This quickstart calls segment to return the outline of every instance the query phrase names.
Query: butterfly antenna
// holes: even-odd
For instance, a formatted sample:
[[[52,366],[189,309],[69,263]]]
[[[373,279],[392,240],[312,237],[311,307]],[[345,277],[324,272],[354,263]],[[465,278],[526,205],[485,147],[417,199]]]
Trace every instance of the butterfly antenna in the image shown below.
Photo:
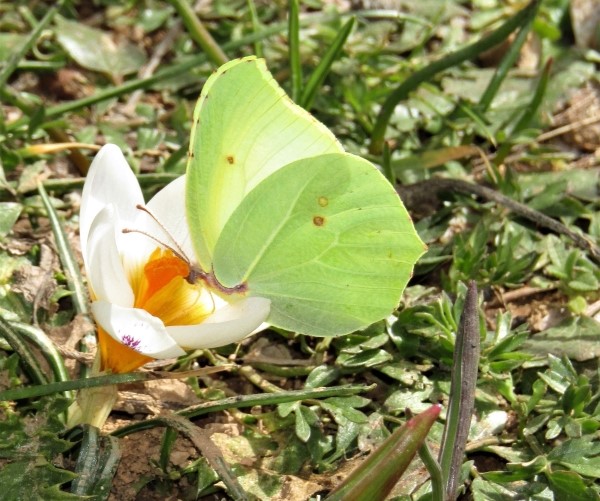
[[[177,250],[178,251],[176,254],[178,257],[185,256],[185,253],[177,241],[173,237],[171,234],[158,218],[144,206],[138,203],[136,206],[137,209],[142,211],[149,215],[163,231],[165,235],[167,235]],[[186,258],[184,261],[189,262],[190,260]],[[174,250],[171,246],[167,246],[172,250]],[[156,241],[159,241],[155,238],[152,238]]]
[[[177,249],[166,243],[157,238],[151,234],[142,230],[134,229],[124,228],[120,231],[125,234],[132,233],[136,233],[141,234],[149,238],[157,243],[162,246],[170,250],[174,255],[185,263],[189,263],[189,261],[182,252],[178,252],[181,250],[177,245]]]

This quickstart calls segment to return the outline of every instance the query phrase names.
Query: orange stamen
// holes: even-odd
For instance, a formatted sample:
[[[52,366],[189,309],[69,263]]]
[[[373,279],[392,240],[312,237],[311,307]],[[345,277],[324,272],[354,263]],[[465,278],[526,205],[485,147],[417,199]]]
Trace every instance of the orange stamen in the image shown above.
[[[189,274],[189,266],[169,250],[162,250],[158,247],[151,255],[143,270],[144,277],[140,287],[136,294],[135,307],[144,309],[143,305],[156,293],[167,285],[175,278],[180,277],[185,279]]]
[[[190,284],[186,279],[191,271],[189,265],[170,250],[157,248],[152,253],[145,264],[130,272],[129,279],[135,296],[134,307],[141,309],[162,320],[165,326],[176,325],[194,325],[202,322],[214,309],[211,295],[199,284]],[[141,354],[131,347],[117,341],[99,327],[98,334],[102,370],[109,370],[115,373],[129,372],[154,359]]]

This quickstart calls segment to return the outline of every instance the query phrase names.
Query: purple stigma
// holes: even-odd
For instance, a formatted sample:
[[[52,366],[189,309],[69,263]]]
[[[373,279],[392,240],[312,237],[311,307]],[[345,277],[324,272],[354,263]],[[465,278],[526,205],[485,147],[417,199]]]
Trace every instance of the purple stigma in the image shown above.
[[[128,347],[138,352],[138,348],[141,342],[139,339],[135,339],[135,338],[129,335],[124,335],[121,341],[121,342]]]

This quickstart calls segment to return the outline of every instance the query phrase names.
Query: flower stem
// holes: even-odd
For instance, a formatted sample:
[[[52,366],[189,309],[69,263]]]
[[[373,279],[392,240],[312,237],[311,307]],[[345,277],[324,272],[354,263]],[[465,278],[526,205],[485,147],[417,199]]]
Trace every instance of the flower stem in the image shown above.
[[[76,400],[69,409],[68,427],[72,427],[81,424],[88,424],[101,429],[105,423],[116,401],[118,393],[116,384],[81,389]],[[91,370],[91,376],[101,375],[100,368],[100,357],[98,353]]]

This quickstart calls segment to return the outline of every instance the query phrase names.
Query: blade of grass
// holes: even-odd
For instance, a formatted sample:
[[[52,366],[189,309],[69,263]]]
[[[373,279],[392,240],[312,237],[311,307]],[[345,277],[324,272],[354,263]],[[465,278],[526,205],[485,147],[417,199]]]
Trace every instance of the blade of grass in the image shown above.
[[[470,59],[504,41],[515,29],[526,24],[531,17],[535,16],[540,0],[533,0],[529,5],[506,21],[502,25],[485,37],[436,61],[414,73],[401,83],[386,99],[377,117],[371,138],[370,150],[372,154],[380,155],[383,149],[384,138],[387,127],[394,110],[399,102],[407,98],[410,92],[414,90],[423,82],[429,81],[438,73]]]
[[[149,372],[134,372],[136,373],[114,374],[74,380],[50,383],[7,390],[0,392],[0,401],[18,400],[42,396],[73,390],[79,390],[85,388],[94,388],[96,387],[143,381],[154,378],[153,374]],[[3,325],[4,321],[0,318],[0,332],[4,335]]]
[[[68,179],[49,179],[42,182],[42,184],[47,191],[52,191],[56,193],[62,193],[78,189],[81,189],[85,181],[85,178],[72,178]],[[153,173],[151,174],[139,174],[137,178],[142,188],[147,188],[155,186],[164,186],[181,175],[176,173]],[[36,187],[19,192],[23,194],[30,193],[38,188]],[[0,186],[0,192],[7,189]]]
[[[331,69],[332,64],[338,57],[341,52],[346,41],[355,23],[355,18],[351,17],[343,26],[333,42],[322,58],[309,79],[304,89],[300,103],[301,106],[308,110],[310,109],[312,105],[317,92]]]
[[[290,64],[291,80],[291,96],[293,101],[298,103],[301,97],[302,91],[302,73],[300,51],[299,33],[300,29],[299,18],[299,7],[298,0],[290,0],[288,14],[288,51]]]
[[[73,293],[72,299],[76,313],[88,316],[89,312],[87,294],[80,271],[65,233],[58,215],[51,202],[43,185],[39,182],[38,187],[38,191],[50,222],[60,260],[66,273],[68,287]]]
[[[392,185],[396,184],[396,179],[394,171],[391,164],[391,153],[389,145],[386,142],[384,145],[382,161],[382,169],[385,176]]]
[[[168,426],[164,433],[162,438],[158,463],[160,467],[165,473],[168,471],[169,461],[169,457],[178,436],[178,431]]]
[[[187,0],[171,0],[171,3],[175,8],[182,19],[184,24],[193,40],[201,47],[210,61],[217,66],[220,66],[228,61],[229,59],[224,52],[211,35],[194,11],[194,10]]]
[[[240,395],[219,400],[202,403],[176,412],[177,414],[188,418],[195,417],[230,409],[269,405],[313,399],[350,396],[370,391],[375,386],[353,385],[339,386],[311,389],[284,391],[276,393],[269,393],[246,395]],[[112,435],[120,437],[136,432],[162,425],[157,419],[149,419],[144,421],[123,427],[114,431]],[[2,393],[0,394],[1,401]]]
[[[63,358],[50,338],[40,329],[32,325],[13,322],[11,322],[11,326],[17,331],[25,336],[38,347],[44,356],[53,372],[54,377],[56,381],[69,381],[70,378],[64,362]],[[75,395],[69,391],[64,391],[64,396],[69,399],[74,399]]]
[[[522,48],[532,27],[540,3],[537,3],[534,10],[526,16],[525,23],[519,29],[514,39],[510,44],[509,48],[497,67],[495,72],[479,100],[478,107],[481,113],[485,113],[488,109],[497,93],[502,83],[505,79],[509,70],[513,67],[519,56]]]
[[[39,182],[38,187],[38,191],[50,222],[56,246],[63,268],[66,273],[67,285],[69,289],[73,294],[71,296],[76,313],[82,316],[88,320],[89,325],[93,325],[89,312],[87,294],[80,271],[65,233],[58,215],[53,206],[43,185]],[[79,350],[83,352],[87,351],[88,342],[91,346],[95,341],[95,335],[93,329],[84,334],[82,339],[79,343]],[[83,363],[80,368],[80,376],[85,377],[87,373],[87,366]]]
[[[493,160],[495,166],[501,165],[512,149],[513,143],[511,139],[527,128],[536,115],[543,101],[549,80],[552,63],[552,58],[547,62],[540,77],[533,96],[530,102],[523,111],[519,120],[512,130],[511,135],[499,148]]]
[[[260,20],[257,13],[256,6],[253,0],[247,0],[247,3],[250,15],[252,25],[254,33],[260,32],[261,27]],[[254,54],[259,58],[263,57],[263,49],[261,40],[256,40],[254,43]]]
[[[451,380],[450,396],[445,429],[442,441],[439,458],[445,489],[447,501],[454,501],[458,487],[459,477],[473,412],[477,379],[480,347],[478,296],[477,286],[474,281],[469,281],[467,292],[455,342]]]
[[[28,346],[16,332],[11,325],[0,316],[0,335],[8,342],[11,347],[19,356],[24,366],[25,371],[34,382],[39,385],[48,385],[48,379],[40,367],[38,362]],[[64,381],[58,384],[65,384]],[[1,396],[5,392],[0,392]],[[62,389],[58,391],[66,391]]]
[[[65,0],[59,0],[49,9],[33,30],[18,49],[14,51],[0,72],[0,88],[4,88],[6,83],[17,67],[19,63],[31,49],[36,42],[43,31],[51,21],[60,8],[61,9],[65,2]]]

